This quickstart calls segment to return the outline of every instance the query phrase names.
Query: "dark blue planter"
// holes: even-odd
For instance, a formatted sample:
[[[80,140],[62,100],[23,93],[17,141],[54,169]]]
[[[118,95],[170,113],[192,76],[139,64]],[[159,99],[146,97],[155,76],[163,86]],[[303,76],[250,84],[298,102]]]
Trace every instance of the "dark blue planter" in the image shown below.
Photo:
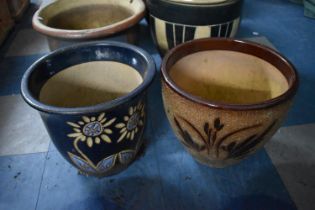
[[[60,49],[42,58],[35,63],[27,70],[22,79],[21,90],[24,100],[31,106],[39,111],[48,132],[53,142],[64,158],[85,174],[101,177],[111,175],[119,172],[127,167],[134,159],[142,143],[142,136],[144,129],[146,118],[146,92],[154,77],[155,73],[155,64],[151,57],[144,51],[136,47],[126,44],[115,42],[91,42]],[[60,71],[71,66],[92,61],[114,61],[126,64],[136,69],[143,76],[143,83],[127,95],[105,103],[92,106],[73,108],[64,108],[51,106],[41,103],[38,99],[41,88],[47,80]]]

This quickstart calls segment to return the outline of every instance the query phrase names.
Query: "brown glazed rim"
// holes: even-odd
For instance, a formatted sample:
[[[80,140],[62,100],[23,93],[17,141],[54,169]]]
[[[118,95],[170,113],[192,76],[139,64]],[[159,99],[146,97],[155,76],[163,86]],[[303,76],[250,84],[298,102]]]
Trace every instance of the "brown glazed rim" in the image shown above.
[[[298,74],[294,66],[287,59],[271,48],[253,42],[234,39],[216,38],[207,38],[190,41],[182,44],[169,51],[164,58],[161,67],[162,78],[171,89],[180,95],[193,102],[210,107],[231,110],[254,110],[268,108],[282,103],[287,100],[291,99],[296,93],[298,88],[299,83]],[[285,77],[289,85],[288,90],[279,96],[259,103],[247,104],[239,104],[221,103],[203,99],[203,98],[196,96],[186,92],[176,85],[169,75],[168,72],[171,67],[180,59],[190,54],[207,50],[226,50],[240,52],[258,57],[268,62],[277,68]]]
[[[139,22],[144,16],[146,11],[145,6],[142,0],[139,1],[142,2],[143,6],[141,12],[135,13],[131,16],[123,20],[113,24],[93,29],[74,30],[70,30],[54,28],[48,26],[44,24],[40,21],[41,18],[39,14],[49,6],[53,6],[52,5],[57,2],[53,2],[38,10],[34,15],[32,19],[32,24],[34,29],[40,33],[52,37],[63,39],[94,39],[109,36],[127,29],[133,26]]]

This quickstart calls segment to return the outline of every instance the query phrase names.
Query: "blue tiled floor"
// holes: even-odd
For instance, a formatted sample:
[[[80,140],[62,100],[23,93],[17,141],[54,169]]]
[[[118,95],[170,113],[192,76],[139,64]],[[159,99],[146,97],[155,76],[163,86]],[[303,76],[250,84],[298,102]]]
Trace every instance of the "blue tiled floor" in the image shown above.
[[[14,156],[0,157],[0,192],[0,209],[6,210],[21,209],[35,209],[39,193],[40,185],[42,181],[42,176],[46,159],[45,160],[46,153],[36,153],[38,154],[24,155]]]
[[[51,144],[47,153],[0,157],[0,209],[37,209],[41,210],[56,209],[196,209],[241,210],[245,209],[266,210],[288,210],[296,208],[275,167],[264,149],[238,165],[224,169],[211,169],[195,162],[179,143],[171,131],[164,112],[161,98],[159,78],[159,74],[149,92],[149,121],[145,136],[147,142],[144,154],[130,166],[127,170],[120,174],[109,178],[99,179],[78,175],[75,169],[63,159]],[[244,15],[238,37],[252,37],[254,31],[268,38],[280,52],[290,59],[298,69],[301,79],[301,86],[294,106],[288,117],[285,125],[296,125],[310,123],[315,123],[315,38],[315,20],[308,19],[303,16],[303,8],[286,0],[245,0],[244,9]],[[41,54],[4,57],[5,53],[19,30],[31,28],[31,16],[36,7],[32,6],[27,13],[28,17],[18,25],[6,44],[0,50],[1,57],[0,64],[0,97],[5,95],[18,94],[20,81],[23,73]],[[149,29],[142,24],[140,46],[153,55],[158,68],[161,60],[157,53],[149,36]]]
[[[16,94],[20,94],[20,82],[24,73],[26,69],[27,68],[32,65],[32,63],[38,59],[43,55],[32,55],[30,56],[21,56],[7,57],[3,59],[0,62],[0,70],[1,68],[0,75],[1,80],[0,87],[0,96]]]

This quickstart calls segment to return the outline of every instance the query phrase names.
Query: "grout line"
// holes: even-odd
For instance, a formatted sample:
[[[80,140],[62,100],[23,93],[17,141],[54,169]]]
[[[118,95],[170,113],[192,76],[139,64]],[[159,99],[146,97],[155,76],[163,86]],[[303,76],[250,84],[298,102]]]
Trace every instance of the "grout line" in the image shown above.
[[[14,154],[0,155],[0,158],[5,157],[12,157],[23,156],[32,155],[39,154],[43,154],[49,152],[49,148],[47,151],[39,152],[28,153],[20,154]]]
[[[37,209],[39,198],[41,191],[42,184],[44,175],[46,168],[47,163],[47,159],[49,151],[47,151],[46,154],[45,159],[44,166],[42,174],[40,183],[38,191],[37,199],[36,201],[35,210]]]

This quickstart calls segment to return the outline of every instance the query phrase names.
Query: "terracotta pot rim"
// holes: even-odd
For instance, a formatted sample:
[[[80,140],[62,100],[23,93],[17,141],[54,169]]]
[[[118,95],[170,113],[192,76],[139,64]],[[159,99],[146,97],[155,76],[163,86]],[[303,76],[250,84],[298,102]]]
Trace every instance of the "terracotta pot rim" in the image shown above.
[[[45,35],[52,37],[63,39],[95,39],[101,37],[107,37],[130,28],[138,23],[145,15],[146,10],[145,5],[142,0],[140,0],[142,7],[140,11],[125,19],[116,23],[97,28],[89,29],[76,30],[72,30],[53,28],[48,26],[44,24],[40,21],[40,13],[48,7],[52,5],[57,2],[53,2],[38,10],[33,16],[32,21],[32,25],[35,30]]]
[[[253,110],[269,108],[280,104],[294,97],[297,91],[299,84],[299,79],[297,71],[291,62],[283,56],[274,50],[266,46],[249,41],[240,40],[231,38],[207,38],[203,39],[193,40],[179,45],[168,52],[162,62],[161,69],[162,79],[167,85],[169,87],[178,94],[191,101],[208,107],[230,110]],[[175,60],[173,64],[180,59],[189,54],[206,50],[226,50],[246,53],[246,48],[250,48],[256,51],[257,54],[253,53],[247,53],[260,58],[276,66],[285,77],[290,87],[281,95],[258,103],[246,104],[240,104],[222,103],[204,99],[200,97],[190,94],[178,87],[168,74],[169,69],[168,65],[171,59]],[[286,69],[280,69],[274,64],[262,57],[265,56],[273,60]],[[222,47],[210,47],[205,45],[207,44],[216,45]],[[225,44],[226,49],[221,49],[224,48],[221,44]]]
[[[24,100],[32,107],[39,111],[49,113],[71,115],[85,114],[92,113],[101,112],[105,110],[110,110],[127,102],[137,97],[146,91],[153,81],[155,76],[156,70],[155,64],[152,57],[146,52],[142,49],[138,47],[128,44],[119,42],[109,41],[94,41],[70,46],[58,49],[44,56],[38,60],[29,67],[24,74],[22,78],[21,85],[21,94]],[[67,53],[79,51],[81,49],[86,50],[86,48],[91,46],[97,47],[120,48],[126,51],[132,52],[138,55],[143,61],[146,65],[145,72],[143,77],[143,82],[139,85],[132,91],[127,94],[110,101],[89,106],[76,107],[72,108],[59,107],[45,104],[39,101],[32,91],[30,87],[30,83],[32,75],[35,71],[40,71],[41,65],[52,59],[61,55],[67,55]],[[79,62],[76,64],[80,64],[83,62]],[[88,61],[94,61],[93,59]]]

